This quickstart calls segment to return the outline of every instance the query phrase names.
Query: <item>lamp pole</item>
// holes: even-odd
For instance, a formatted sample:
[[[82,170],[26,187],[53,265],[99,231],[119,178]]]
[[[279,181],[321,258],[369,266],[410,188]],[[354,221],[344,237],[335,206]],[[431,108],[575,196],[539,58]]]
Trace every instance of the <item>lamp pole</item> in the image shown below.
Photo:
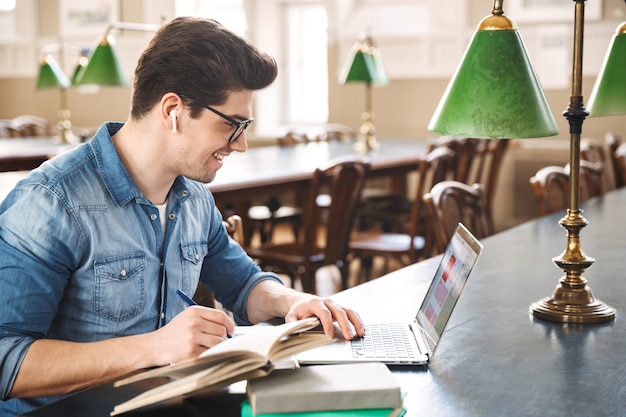
[[[573,0],[575,5],[574,43],[573,50],[572,85],[569,105],[562,115],[569,121],[570,141],[569,208],[565,216],[559,222],[567,231],[567,244],[564,253],[552,259],[554,263],[565,272],[552,296],[534,303],[530,306],[532,314],[536,317],[553,321],[573,323],[595,323],[611,321],[615,318],[615,310],[594,297],[582,273],[596,261],[583,252],[580,242],[580,231],[589,223],[583,216],[580,207],[580,141],[583,122],[589,113],[584,106],[582,94],[582,72],[585,0]]]

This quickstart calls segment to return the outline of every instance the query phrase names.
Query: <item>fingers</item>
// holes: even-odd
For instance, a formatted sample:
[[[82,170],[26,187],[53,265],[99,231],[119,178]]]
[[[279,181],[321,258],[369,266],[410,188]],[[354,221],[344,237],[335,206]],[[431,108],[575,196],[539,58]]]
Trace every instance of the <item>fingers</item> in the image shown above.
[[[343,337],[348,340],[352,339],[355,335],[361,337],[365,334],[363,322],[357,312],[351,309],[342,307],[331,301],[329,302],[325,302],[342,332]]]
[[[340,306],[330,299],[318,297],[313,297],[293,307],[291,311],[285,316],[285,320],[289,321],[301,319],[308,317],[315,316],[319,319],[325,334],[334,337],[335,328],[333,323],[336,322],[340,329],[344,338],[349,340],[356,336],[362,337],[364,334],[364,325],[360,317],[357,312],[351,309]]]

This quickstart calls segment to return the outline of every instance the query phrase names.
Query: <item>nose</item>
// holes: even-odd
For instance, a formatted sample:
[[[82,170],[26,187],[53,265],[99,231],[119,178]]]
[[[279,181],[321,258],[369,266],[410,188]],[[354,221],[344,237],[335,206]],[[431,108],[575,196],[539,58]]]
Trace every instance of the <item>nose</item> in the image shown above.
[[[241,152],[245,152],[248,148],[248,146],[246,136],[246,132],[242,132],[242,134],[233,142],[229,144],[228,143],[229,148],[233,151]]]

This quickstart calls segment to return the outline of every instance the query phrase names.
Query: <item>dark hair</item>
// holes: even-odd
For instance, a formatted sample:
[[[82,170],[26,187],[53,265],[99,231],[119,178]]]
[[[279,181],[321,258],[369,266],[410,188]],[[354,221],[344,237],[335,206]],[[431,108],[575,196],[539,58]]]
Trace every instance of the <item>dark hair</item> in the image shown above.
[[[195,17],[178,17],[161,27],[139,59],[135,73],[132,98],[131,117],[138,119],[147,114],[166,92],[174,92],[186,95],[209,105],[218,105],[225,102],[230,92],[245,90],[258,90],[269,86],[277,77],[277,68],[276,61],[246,40],[225,28],[215,20]],[[192,111],[191,116],[195,117],[201,112],[201,107],[189,101]]]

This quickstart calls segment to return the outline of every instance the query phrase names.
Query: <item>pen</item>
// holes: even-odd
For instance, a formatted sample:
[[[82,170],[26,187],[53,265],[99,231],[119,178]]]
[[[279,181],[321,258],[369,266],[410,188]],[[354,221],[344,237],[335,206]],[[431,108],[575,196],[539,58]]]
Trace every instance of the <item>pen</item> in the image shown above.
[[[179,297],[189,306],[193,306],[198,304],[197,303],[191,299],[188,295],[181,290],[177,288],[176,292]]]
[[[179,289],[177,289],[176,292],[179,297],[189,306],[192,306],[199,305],[189,297],[186,293]],[[231,334],[227,334],[227,338],[232,338]]]

